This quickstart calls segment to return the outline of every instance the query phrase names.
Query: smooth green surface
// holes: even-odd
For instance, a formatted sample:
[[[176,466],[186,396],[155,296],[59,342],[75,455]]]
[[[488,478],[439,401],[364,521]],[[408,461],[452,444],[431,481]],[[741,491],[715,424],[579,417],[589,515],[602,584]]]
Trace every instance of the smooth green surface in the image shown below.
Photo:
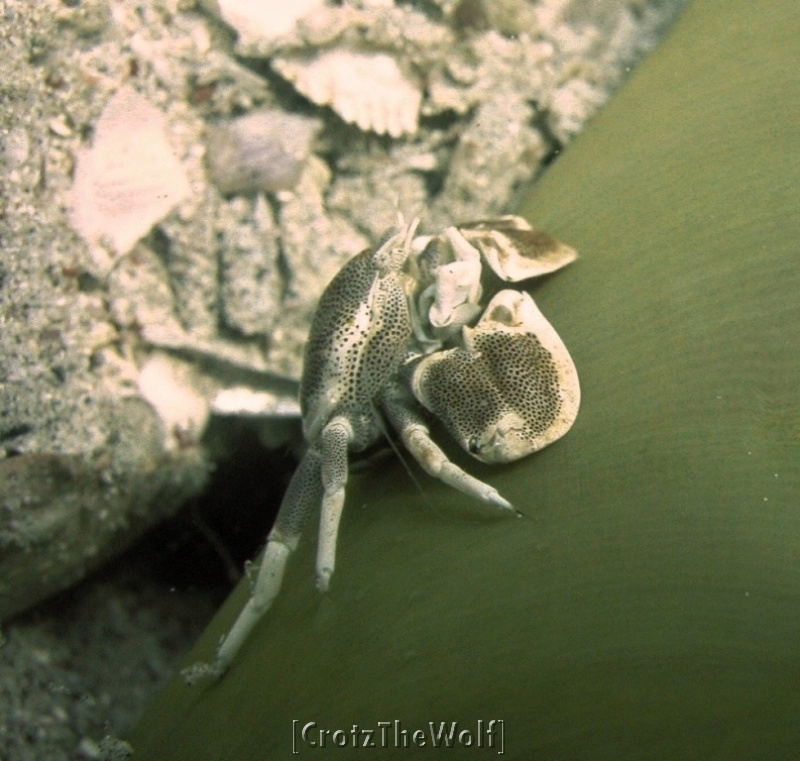
[[[536,287],[534,297],[572,352],[583,383],[583,405],[575,427],[564,439],[530,459],[499,469],[458,460],[491,482],[526,515],[521,520],[487,521],[458,512],[465,499],[422,476],[423,499],[397,464],[351,479],[336,576],[326,597],[313,588],[313,534],[294,557],[282,595],[221,683],[190,689],[176,680],[153,705],[132,738],[137,761],[290,759],[293,719],[333,729],[397,720],[412,729],[437,721],[505,719],[507,757],[531,759],[779,758],[800,748],[800,145],[800,68],[795,64],[800,25],[796,0],[695,0],[666,42],[641,66],[609,106],[548,173],[522,212],[580,250],[579,262]],[[244,599],[241,587],[187,660],[206,659]],[[436,752],[301,749],[298,757],[438,757]],[[472,749],[457,757],[490,757],[491,751]]]

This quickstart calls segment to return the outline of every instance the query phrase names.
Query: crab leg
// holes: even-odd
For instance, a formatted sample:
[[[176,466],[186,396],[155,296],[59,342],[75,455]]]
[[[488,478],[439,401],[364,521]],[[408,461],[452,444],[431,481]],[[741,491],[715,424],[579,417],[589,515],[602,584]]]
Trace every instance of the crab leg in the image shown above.
[[[382,406],[393,427],[399,432],[406,448],[426,472],[465,494],[497,507],[513,512],[513,507],[497,490],[465,472],[449,460],[445,454],[432,440],[429,429],[422,416],[416,409],[416,404],[397,386],[390,385],[382,396]]]
[[[281,587],[284,571],[289,557],[298,544],[303,528],[309,516],[319,503],[322,487],[320,476],[320,455],[313,447],[306,454],[295,472],[282,502],[275,524],[268,537],[266,546],[249,599],[231,628],[218,647],[214,664],[196,664],[181,672],[188,683],[204,677],[218,677],[224,673],[257,623],[270,607]]]
[[[321,438],[322,463],[321,467],[323,490],[316,570],[318,587],[321,592],[327,591],[335,566],[338,531],[344,505],[345,490],[348,474],[348,447],[353,437],[353,431],[349,422],[343,417],[334,417],[323,430]]]

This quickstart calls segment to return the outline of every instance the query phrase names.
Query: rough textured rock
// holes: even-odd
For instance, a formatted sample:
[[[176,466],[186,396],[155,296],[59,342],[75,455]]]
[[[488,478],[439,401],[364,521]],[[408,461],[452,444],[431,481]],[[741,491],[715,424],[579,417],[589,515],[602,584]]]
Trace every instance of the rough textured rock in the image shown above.
[[[203,437],[205,423],[220,411],[274,421],[272,439],[280,443],[285,413],[296,411],[295,392],[308,325],[320,291],[342,263],[392,225],[396,207],[439,225],[498,212],[616,86],[628,64],[649,47],[677,2],[611,3],[586,15],[560,0],[541,3],[534,14],[523,0],[508,0],[484,25],[472,26],[448,4],[309,3],[288,16],[282,32],[257,39],[263,13],[235,45],[225,21],[185,0],[87,0],[53,7],[44,1],[5,4],[0,71],[8,85],[2,93],[3,170],[7,179],[3,198],[0,330],[0,456],[6,469],[38,468],[38,456],[62,458],[69,472],[113,470],[113,477],[67,479],[99,517],[83,550],[75,541],[58,542],[61,530],[76,538],[86,527],[66,494],[36,533],[36,552],[19,553],[31,543],[18,533],[20,504],[12,493],[0,518],[0,568],[14,564],[0,591],[0,619],[70,583],[128,541],[139,527],[157,520],[202,487],[209,457]],[[239,113],[238,125],[268,112],[278,134],[298,123],[313,125],[292,153],[292,182],[271,192],[215,186],[204,158],[208,139]],[[425,98],[415,89],[413,120],[403,110],[407,92],[395,98],[388,80],[377,105],[361,95],[363,67],[343,67],[344,82],[329,82],[330,70],[309,74],[307,91],[315,94],[323,79],[358,124],[391,134],[382,141],[345,123],[332,111],[305,102],[275,76],[263,77],[264,67],[318,53],[361,61],[377,55],[430,84]],[[205,397],[200,414],[175,417],[184,397]],[[249,162],[250,141],[233,141],[230,166]],[[32,483],[26,498],[46,506],[55,496]],[[578,87],[562,98],[564,88],[583,81],[593,88],[590,98]],[[426,119],[413,137],[407,134],[420,109]],[[162,499],[161,473],[169,482],[169,499]],[[40,572],[50,562],[62,574]]]

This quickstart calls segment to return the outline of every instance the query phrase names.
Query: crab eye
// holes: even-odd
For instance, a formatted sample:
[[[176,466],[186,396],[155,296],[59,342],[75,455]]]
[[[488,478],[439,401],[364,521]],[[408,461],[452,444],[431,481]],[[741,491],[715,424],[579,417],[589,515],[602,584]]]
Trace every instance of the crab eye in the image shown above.
[[[476,455],[474,454],[479,454],[481,450],[479,438],[474,437],[469,440],[468,446],[468,450],[471,454]]]

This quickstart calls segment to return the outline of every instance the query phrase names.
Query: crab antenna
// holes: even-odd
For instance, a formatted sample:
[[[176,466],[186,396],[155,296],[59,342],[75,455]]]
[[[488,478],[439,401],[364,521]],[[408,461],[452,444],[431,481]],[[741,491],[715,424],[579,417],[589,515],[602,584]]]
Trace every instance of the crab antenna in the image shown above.
[[[422,485],[415,475],[410,465],[403,455],[399,448],[393,440],[377,407],[373,402],[373,413],[378,426],[381,430],[390,447],[396,455],[416,488],[427,505],[435,511],[435,506],[428,497]]]
[[[375,254],[375,260],[382,272],[393,271],[399,271],[403,266],[411,251],[411,246],[419,221],[417,217],[407,224],[403,223],[402,227],[387,239],[378,249]],[[398,211],[398,219],[402,219],[402,215]]]
[[[410,250],[415,234],[420,222],[419,217],[414,217],[405,228],[406,234],[403,243],[403,247],[406,251]],[[403,218],[401,213],[398,211],[398,220],[402,223]]]

